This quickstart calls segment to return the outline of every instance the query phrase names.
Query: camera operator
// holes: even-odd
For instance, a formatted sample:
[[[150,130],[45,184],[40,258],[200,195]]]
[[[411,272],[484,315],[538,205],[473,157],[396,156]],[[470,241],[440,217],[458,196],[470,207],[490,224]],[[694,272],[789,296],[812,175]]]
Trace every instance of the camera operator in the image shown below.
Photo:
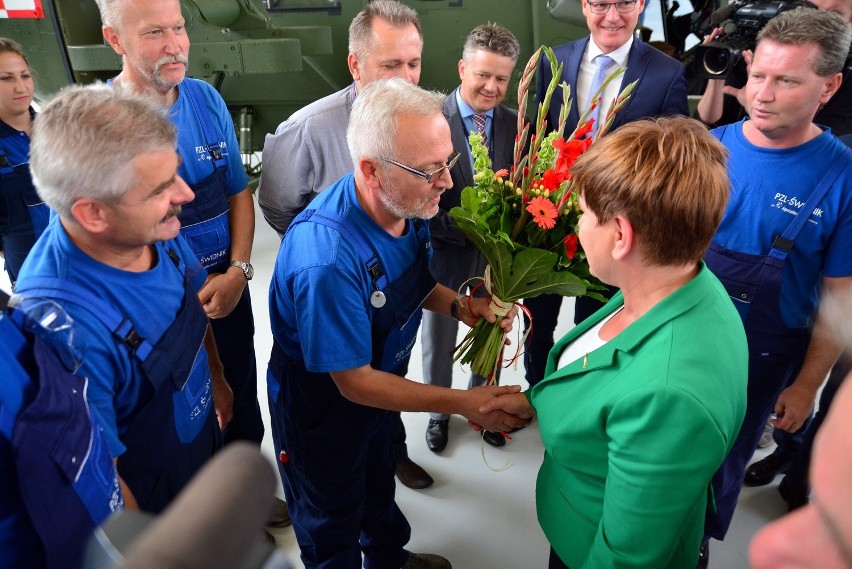
[[[744,89],[753,54],[752,50],[743,50],[742,57],[745,65],[736,65],[725,79],[710,79],[693,116],[712,128],[736,122],[746,116]],[[813,122],[829,127],[835,135],[840,136],[852,133],[852,56],[849,57],[843,70],[843,81],[839,90],[816,114]],[[852,2],[848,0],[810,0],[810,4],[819,9],[837,13],[846,21],[852,24]],[[712,30],[704,41],[705,45],[715,41],[724,35],[724,30],[720,27]]]

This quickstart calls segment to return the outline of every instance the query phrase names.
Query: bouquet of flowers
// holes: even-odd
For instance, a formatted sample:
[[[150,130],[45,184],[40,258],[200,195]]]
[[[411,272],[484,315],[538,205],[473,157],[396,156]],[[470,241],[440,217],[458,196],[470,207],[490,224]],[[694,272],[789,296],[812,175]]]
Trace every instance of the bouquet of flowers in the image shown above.
[[[481,135],[473,132],[469,138],[474,164],[475,187],[466,187],[461,194],[461,206],[453,208],[450,213],[458,225],[485,256],[489,264],[482,279],[495,315],[504,316],[519,300],[548,293],[569,296],[588,295],[603,299],[593,290],[600,287],[590,275],[585,256],[580,248],[576,228],[580,214],[576,189],[571,181],[570,169],[576,159],[611,126],[618,112],[626,103],[636,83],[629,84],[614,101],[593,138],[585,138],[592,130],[591,112],[600,102],[602,93],[607,84],[624,72],[620,69],[611,74],[592,98],[591,106],[581,116],[576,130],[565,140],[563,133],[571,102],[569,85],[557,85],[563,72],[551,48],[541,47],[532,56],[524,70],[518,92],[518,133],[515,142],[512,170],[494,171]],[[498,323],[491,324],[481,319],[455,350],[454,359],[470,365],[473,372],[494,381],[496,370],[501,363],[505,336]],[[530,126],[525,117],[529,87],[543,51],[551,67],[552,79],[539,106],[534,134],[529,136]],[[564,93],[557,127],[548,134],[545,120],[553,93],[558,86]]]

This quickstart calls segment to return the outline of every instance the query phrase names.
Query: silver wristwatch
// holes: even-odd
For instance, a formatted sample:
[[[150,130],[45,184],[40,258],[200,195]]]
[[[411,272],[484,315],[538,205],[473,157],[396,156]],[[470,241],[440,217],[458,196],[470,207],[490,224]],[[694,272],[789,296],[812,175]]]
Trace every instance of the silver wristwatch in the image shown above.
[[[254,275],[254,271],[253,266],[249,263],[244,262],[236,260],[232,260],[230,263],[230,267],[237,267],[241,269],[244,273],[247,281],[251,281]]]

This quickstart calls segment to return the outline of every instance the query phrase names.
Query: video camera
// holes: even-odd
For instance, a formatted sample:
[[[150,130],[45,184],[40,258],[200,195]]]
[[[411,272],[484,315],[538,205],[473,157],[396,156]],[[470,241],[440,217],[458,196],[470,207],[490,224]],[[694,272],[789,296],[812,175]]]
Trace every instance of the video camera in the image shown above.
[[[712,79],[722,79],[728,76],[732,69],[742,62],[742,51],[755,49],[759,32],[767,22],[782,12],[802,6],[814,7],[811,3],[804,0],[757,0],[753,1],[735,0],[735,1],[714,11],[709,18],[711,28],[722,27],[724,40],[696,46],[694,54],[695,72],[697,76]]]

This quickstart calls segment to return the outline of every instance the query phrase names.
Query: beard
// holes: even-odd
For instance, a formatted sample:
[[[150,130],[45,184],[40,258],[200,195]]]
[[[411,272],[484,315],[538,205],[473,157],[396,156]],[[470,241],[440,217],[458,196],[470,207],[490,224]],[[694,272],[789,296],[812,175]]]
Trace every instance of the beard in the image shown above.
[[[386,179],[379,194],[379,198],[382,204],[396,217],[403,219],[416,218],[428,220],[435,216],[438,210],[438,206],[433,206],[428,202],[436,196],[434,196],[424,199],[420,204],[409,205],[405,204],[402,191],[388,179]]]
[[[161,68],[166,65],[174,63],[180,63],[184,65],[185,69],[188,68],[188,57],[182,54],[170,56],[164,56],[160,58],[153,64],[152,68],[148,67],[141,62],[132,57],[131,61],[139,72],[150,83],[166,91],[174,89],[181,81],[167,80],[160,75]]]

